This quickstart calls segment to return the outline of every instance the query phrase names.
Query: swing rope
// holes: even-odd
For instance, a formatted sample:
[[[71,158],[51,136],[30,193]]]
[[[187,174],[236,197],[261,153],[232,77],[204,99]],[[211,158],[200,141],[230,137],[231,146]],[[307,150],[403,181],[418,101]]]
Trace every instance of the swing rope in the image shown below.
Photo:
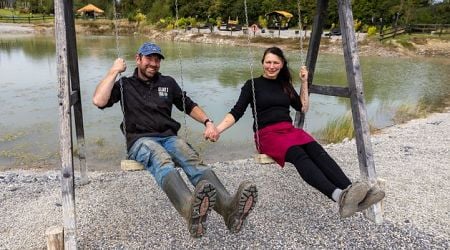
[[[187,141],[187,133],[188,135],[186,116],[186,105],[185,101],[184,84],[183,73],[183,69],[182,60],[183,62],[182,52],[179,40],[177,40],[178,52],[178,61],[180,69],[180,80],[182,96],[183,112],[183,116],[184,136],[184,140]],[[174,26],[178,33],[179,14],[178,7],[178,2],[179,1],[175,0],[175,7],[176,15],[175,26]]]

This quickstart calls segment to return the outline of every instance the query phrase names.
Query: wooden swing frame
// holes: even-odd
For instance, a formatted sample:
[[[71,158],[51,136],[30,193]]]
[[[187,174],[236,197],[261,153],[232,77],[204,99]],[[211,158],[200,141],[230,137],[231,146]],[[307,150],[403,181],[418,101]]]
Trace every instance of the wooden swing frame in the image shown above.
[[[77,143],[79,150],[81,184],[88,184],[86,161],[85,145],[78,65],[75,28],[73,13],[73,0],[55,0],[55,27],[57,66],[57,75],[59,87],[58,95],[60,124],[59,134],[61,165],[61,181],[63,216],[63,226],[58,230],[49,230],[48,237],[48,247],[54,249],[77,249],[76,236],[75,184],[74,179],[72,129],[72,107],[74,112]],[[308,86],[311,93],[350,98],[351,103],[354,127],[356,132],[356,141],[360,172],[363,178],[368,180],[372,183],[376,183],[377,181],[366,108],[363,91],[363,85],[360,67],[359,57],[357,53],[357,43],[354,30],[353,17],[350,0],[338,0],[339,16],[347,76],[348,87],[321,86],[312,84],[323,27],[323,23],[328,5],[328,0],[317,0],[317,13],[314,19],[306,61],[306,65],[309,71]],[[365,215],[378,224],[382,222],[382,213],[381,204],[379,203],[370,208]],[[302,127],[304,122],[304,114],[296,113],[295,127]],[[54,239],[63,239],[63,243]]]

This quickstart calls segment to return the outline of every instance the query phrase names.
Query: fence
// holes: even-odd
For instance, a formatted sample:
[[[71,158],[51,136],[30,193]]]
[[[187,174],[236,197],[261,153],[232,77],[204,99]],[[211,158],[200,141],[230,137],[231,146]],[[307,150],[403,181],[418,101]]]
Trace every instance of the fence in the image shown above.
[[[46,16],[42,15],[44,16],[30,16],[26,17],[22,16],[0,16],[0,22],[9,23],[30,23],[39,22],[54,21],[54,17],[52,16]]]
[[[413,33],[425,33],[438,34],[439,36],[442,34],[449,34],[450,32],[450,24],[407,24],[409,25],[391,27],[391,28],[384,29],[380,29],[379,40],[381,40],[389,38],[394,37],[397,35],[404,33],[412,34]]]
[[[41,15],[43,16],[27,16],[29,17],[21,16],[0,16],[0,23],[29,23],[29,24],[33,23],[50,21],[53,22],[54,20],[54,16],[47,16]],[[96,18],[91,18],[83,16],[77,16],[74,18],[81,19],[91,20],[100,19],[106,19],[106,17],[102,16],[94,17]]]

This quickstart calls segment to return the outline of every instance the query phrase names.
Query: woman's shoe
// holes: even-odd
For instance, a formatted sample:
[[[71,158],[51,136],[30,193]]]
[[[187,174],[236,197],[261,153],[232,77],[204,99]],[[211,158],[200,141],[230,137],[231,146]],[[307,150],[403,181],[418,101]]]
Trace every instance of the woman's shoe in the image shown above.
[[[362,202],[366,196],[370,188],[369,184],[365,182],[356,182],[351,185],[342,191],[341,196],[340,194],[338,205],[339,203],[339,213],[342,218],[346,218],[352,215],[358,211],[360,202]]]

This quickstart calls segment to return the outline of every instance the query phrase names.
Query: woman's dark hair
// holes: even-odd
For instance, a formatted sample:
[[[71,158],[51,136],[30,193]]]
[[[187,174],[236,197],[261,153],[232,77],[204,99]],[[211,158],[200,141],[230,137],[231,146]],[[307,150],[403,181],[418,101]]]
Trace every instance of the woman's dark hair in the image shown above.
[[[294,90],[292,82],[292,78],[291,73],[288,66],[288,63],[285,56],[283,52],[280,48],[276,47],[270,47],[265,50],[261,61],[264,65],[264,60],[266,55],[269,53],[276,55],[282,60],[283,66],[280,70],[276,80],[280,80],[282,84],[283,91],[288,95],[290,99],[294,98]]]

